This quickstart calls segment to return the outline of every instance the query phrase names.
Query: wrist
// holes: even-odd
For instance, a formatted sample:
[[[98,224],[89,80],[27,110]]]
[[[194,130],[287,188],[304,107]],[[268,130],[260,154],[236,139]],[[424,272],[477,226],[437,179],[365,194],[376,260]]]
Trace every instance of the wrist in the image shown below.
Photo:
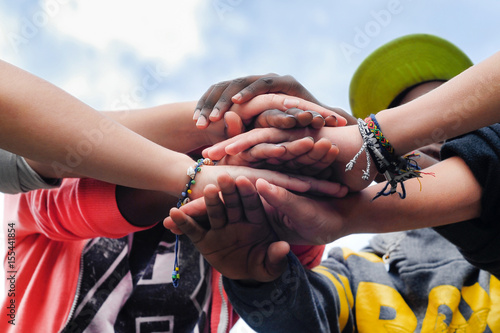
[[[198,176],[201,172],[203,166],[213,165],[213,163],[210,159],[206,158],[200,158],[195,162],[193,161],[190,166],[187,167],[184,179],[186,180],[182,190],[180,193],[179,198],[177,205],[178,208],[183,205],[187,204],[190,200],[195,199],[201,196],[203,192],[204,186],[202,181],[199,185],[197,183],[202,176]],[[196,193],[192,191],[196,188]]]
[[[426,119],[418,119],[419,110],[412,111],[412,118],[410,119],[402,116],[406,110],[402,110],[402,108],[407,109],[412,107],[409,103],[401,106],[390,109],[382,110],[376,114],[377,119],[385,136],[391,143],[395,154],[400,156],[426,145],[433,143],[433,141],[425,138],[425,134],[421,132],[416,124],[422,123],[426,123]]]
[[[193,159],[186,155],[179,153],[175,153],[179,155],[169,159],[170,161],[174,161],[176,162],[170,163],[170,167],[163,169],[167,176],[166,179],[166,183],[164,187],[167,193],[171,195],[176,197],[180,197],[181,193],[185,188],[186,184],[189,179],[187,172],[188,168],[192,166],[196,163]]]

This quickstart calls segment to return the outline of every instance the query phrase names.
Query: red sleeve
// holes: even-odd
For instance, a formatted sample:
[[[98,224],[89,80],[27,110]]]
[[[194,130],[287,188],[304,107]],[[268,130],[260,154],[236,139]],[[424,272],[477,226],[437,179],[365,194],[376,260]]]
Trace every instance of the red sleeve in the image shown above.
[[[41,233],[50,239],[63,241],[68,240],[88,239],[98,237],[118,238],[134,232],[146,229],[133,226],[124,219],[118,208],[115,197],[115,185],[91,179],[65,179],[60,187],[55,189],[34,191],[23,194],[19,201],[19,207],[18,212],[20,221],[30,221],[29,225],[21,226],[23,233]]]
[[[291,245],[291,251],[297,256],[300,261],[302,265],[309,269],[311,269],[320,264],[323,254],[326,245],[311,246],[307,245]]]

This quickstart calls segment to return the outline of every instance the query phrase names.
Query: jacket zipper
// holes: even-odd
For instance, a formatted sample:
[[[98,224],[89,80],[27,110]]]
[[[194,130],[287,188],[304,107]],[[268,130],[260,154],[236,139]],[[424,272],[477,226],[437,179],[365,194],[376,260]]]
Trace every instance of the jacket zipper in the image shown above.
[[[74,299],[66,322],[62,328],[59,332],[63,332],[64,330],[71,320],[74,314],[78,300],[80,293],[82,280],[83,278],[83,266],[84,268],[83,257],[84,257],[83,252],[82,252],[80,260],[80,267],[76,290]]]
[[[228,305],[224,296],[223,291],[223,279],[222,275],[220,275],[218,283],[219,291],[221,299],[221,308],[220,319],[218,327],[217,333],[224,333],[226,332],[229,325],[228,320],[229,322],[229,314]]]

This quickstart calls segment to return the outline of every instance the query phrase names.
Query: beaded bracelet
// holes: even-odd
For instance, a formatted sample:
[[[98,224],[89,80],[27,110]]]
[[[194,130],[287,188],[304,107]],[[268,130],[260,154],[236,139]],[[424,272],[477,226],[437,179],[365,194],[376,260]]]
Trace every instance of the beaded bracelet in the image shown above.
[[[191,186],[195,184],[195,178],[198,172],[200,172],[203,165],[213,165],[213,163],[210,159],[206,158],[204,159],[199,159],[196,163],[194,167],[190,166],[187,170],[187,176],[190,178],[186,186],[185,190],[181,193],[181,197],[177,204],[177,209],[184,205],[188,203],[190,200],[188,196],[192,193]],[[176,235],[175,248],[174,247],[175,254],[174,269],[172,273],[172,280],[174,288],[178,287],[180,278],[180,267],[178,263],[179,249],[179,235]]]
[[[384,136],[374,114],[371,114],[370,116],[365,119],[365,123],[366,123],[368,128],[373,134],[377,139],[380,144],[389,154],[394,155],[394,150],[388,139],[384,137]]]
[[[393,147],[384,136],[374,114],[373,114],[365,120],[358,119],[358,127],[364,143],[358,152],[346,166],[346,172],[352,169],[360,154],[365,151],[367,158],[367,168],[363,172],[362,179],[369,180],[370,170],[370,155],[375,163],[378,172],[384,175],[387,181],[385,187],[371,200],[374,200],[380,196],[387,196],[397,192],[397,183],[401,183],[402,193],[398,193],[403,200],[406,196],[406,192],[403,181],[413,178],[421,178],[422,173],[415,159],[419,154],[411,153],[403,157],[395,155]],[[390,190],[385,192],[389,185],[391,186]]]

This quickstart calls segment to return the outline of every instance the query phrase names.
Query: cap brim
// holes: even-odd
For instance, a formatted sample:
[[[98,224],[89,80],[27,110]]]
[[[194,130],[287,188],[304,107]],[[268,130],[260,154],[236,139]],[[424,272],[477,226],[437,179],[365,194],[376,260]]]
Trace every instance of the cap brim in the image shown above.
[[[398,38],[380,47],[367,57],[357,69],[351,81],[349,93],[351,111],[356,118],[364,118],[371,114],[387,108],[398,95],[407,89],[419,83],[436,80],[446,81],[462,72],[473,64],[466,54],[453,44],[441,38],[426,34],[414,34]]]

